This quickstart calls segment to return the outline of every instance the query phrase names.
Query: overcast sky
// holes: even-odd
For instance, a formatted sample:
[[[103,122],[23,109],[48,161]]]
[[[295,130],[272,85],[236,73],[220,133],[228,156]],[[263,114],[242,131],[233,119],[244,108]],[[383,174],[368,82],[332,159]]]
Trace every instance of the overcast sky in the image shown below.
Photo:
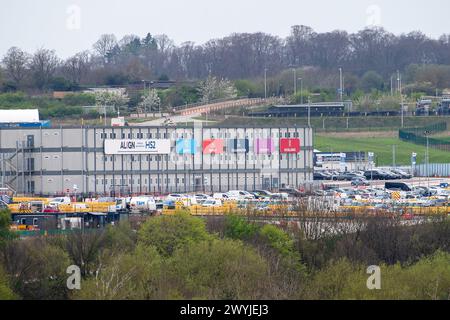
[[[351,32],[359,31],[368,25],[379,25],[396,34],[419,30],[432,37],[436,38],[445,33],[450,33],[450,1],[444,0],[371,0],[221,0],[71,0],[3,0],[0,7],[0,57],[12,46],[17,46],[31,53],[41,47],[55,49],[58,55],[65,58],[78,52],[91,48],[93,43],[104,33],[114,33],[119,39],[127,34],[135,34],[142,37],[149,31],[152,35],[165,33],[178,44],[188,40],[201,44],[212,38],[222,37],[235,32],[255,32],[260,31],[283,37],[287,36],[292,25],[301,24],[310,26],[318,32],[324,32],[339,29]]]

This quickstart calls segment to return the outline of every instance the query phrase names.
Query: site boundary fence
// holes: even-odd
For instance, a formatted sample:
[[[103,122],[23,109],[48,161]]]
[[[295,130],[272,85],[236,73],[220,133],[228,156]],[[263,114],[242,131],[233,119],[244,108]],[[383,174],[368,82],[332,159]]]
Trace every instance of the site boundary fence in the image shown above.
[[[21,230],[13,232],[18,236],[21,237],[46,237],[57,236],[68,235],[76,233],[91,233],[104,230],[104,228],[83,228],[81,229],[60,229],[38,230]]]
[[[444,151],[450,151],[450,140],[442,139],[430,136],[447,130],[447,122],[443,122],[424,127],[412,128],[403,129],[399,130],[399,136],[400,140],[426,146],[427,144],[432,148]]]

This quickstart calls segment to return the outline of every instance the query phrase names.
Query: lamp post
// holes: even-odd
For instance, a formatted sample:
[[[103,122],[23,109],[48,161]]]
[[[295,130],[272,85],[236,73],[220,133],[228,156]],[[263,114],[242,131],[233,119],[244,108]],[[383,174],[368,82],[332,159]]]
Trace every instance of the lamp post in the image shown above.
[[[396,145],[392,145],[393,159],[393,166],[395,169],[396,165]]]
[[[398,88],[401,100],[401,126],[403,129],[404,125],[404,113],[403,98],[402,91],[401,76],[399,71],[397,71],[397,74]]]
[[[301,97],[301,104],[303,104],[303,80],[302,78],[298,78],[299,81],[300,79],[300,83]]]
[[[311,101],[311,97],[308,97],[308,127],[311,127],[310,117]]]
[[[265,68],[264,71],[264,85],[265,95],[265,99],[267,99],[267,70],[269,69]]]
[[[393,96],[393,76],[391,76],[390,80],[390,84],[391,96]]]
[[[297,93],[297,73],[296,68],[293,68],[294,76],[294,95],[298,94]]]
[[[426,155],[425,159],[426,165],[427,181],[428,189],[430,185],[429,174],[429,140],[430,130],[429,132],[428,130],[424,132],[424,134],[426,137]]]

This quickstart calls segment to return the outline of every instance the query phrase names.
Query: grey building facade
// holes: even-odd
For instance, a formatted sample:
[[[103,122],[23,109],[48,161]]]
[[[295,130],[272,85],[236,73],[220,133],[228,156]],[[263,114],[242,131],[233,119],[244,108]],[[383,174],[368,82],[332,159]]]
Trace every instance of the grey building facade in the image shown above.
[[[175,127],[71,127],[49,128],[0,128],[0,184],[13,190],[18,194],[54,195],[68,193],[79,193],[105,195],[179,192],[225,192],[229,190],[277,189],[286,186],[296,187],[313,180],[313,129],[306,127],[239,127],[181,126]]]

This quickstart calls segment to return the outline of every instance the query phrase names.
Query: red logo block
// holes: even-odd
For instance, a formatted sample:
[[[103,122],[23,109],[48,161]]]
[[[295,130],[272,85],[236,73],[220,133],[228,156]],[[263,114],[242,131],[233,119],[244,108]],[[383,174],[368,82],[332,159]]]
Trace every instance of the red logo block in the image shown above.
[[[280,139],[280,153],[289,154],[296,154],[300,152],[300,139]]]

